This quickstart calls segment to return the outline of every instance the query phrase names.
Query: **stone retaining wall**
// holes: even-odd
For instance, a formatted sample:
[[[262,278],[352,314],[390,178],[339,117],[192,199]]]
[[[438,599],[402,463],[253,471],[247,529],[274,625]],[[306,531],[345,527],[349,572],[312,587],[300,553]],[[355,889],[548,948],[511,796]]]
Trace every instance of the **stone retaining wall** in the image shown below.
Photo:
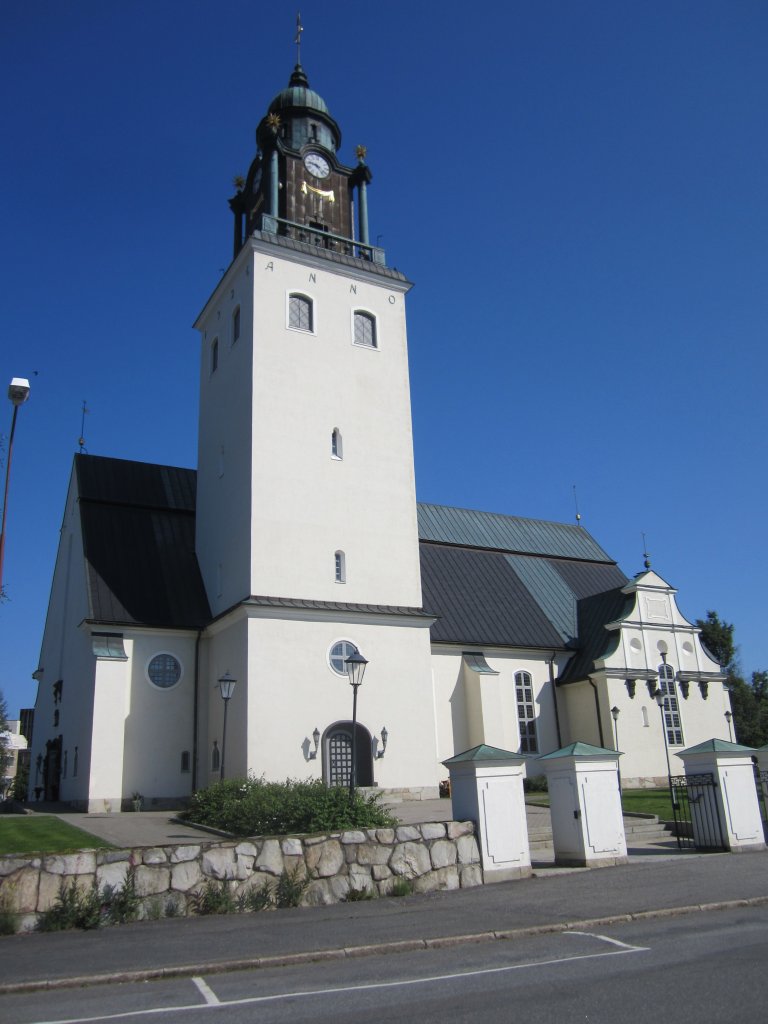
[[[136,894],[142,899],[142,917],[190,914],[193,896],[210,880],[226,882],[235,897],[295,869],[311,879],[302,902],[310,906],[340,902],[352,888],[374,890],[379,896],[389,895],[398,876],[411,881],[415,892],[476,886],[484,883],[473,822],[448,822],[340,832],[310,836],[221,841],[197,844],[96,851],[87,849],[73,854],[30,857],[0,856],[0,908],[19,915],[19,930],[32,930],[39,914],[53,905],[62,883],[69,884],[73,879],[85,887],[121,886],[131,868],[135,869]]]

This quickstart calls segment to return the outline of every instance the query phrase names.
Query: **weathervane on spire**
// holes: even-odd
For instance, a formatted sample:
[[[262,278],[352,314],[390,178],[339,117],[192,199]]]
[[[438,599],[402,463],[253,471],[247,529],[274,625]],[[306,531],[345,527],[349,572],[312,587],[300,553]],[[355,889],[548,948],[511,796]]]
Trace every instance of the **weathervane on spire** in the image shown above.
[[[301,47],[301,35],[304,30],[302,25],[300,12],[297,12],[296,23],[296,33],[295,42],[297,49],[297,64],[300,65],[301,63],[300,51]]]
[[[651,566],[651,561],[649,552],[647,551],[647,547],[646,536],[644,532],[641,535],[643,539],[644,566],[646,570],[650,570]]]

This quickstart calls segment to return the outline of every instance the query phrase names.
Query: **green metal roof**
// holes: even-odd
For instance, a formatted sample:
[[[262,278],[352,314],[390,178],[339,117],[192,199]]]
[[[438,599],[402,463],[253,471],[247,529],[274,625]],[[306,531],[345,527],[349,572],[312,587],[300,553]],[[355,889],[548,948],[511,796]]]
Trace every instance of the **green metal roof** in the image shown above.
[[[688,754],[709,753],[735,753],[733,754],[745,753],[752,754],[755,748],[745,746],[740,744],[714,738],[682,751],[681,756]]]
[[[513,554],[522,554],[579,559],[610,563],[614,562],[583,527],[573,525],[543,521],[485,512],[421,503],[418,507],[419,537],[424,541],[503,551]]]
[[[570,756],[601,756],[608,755],[612,758],[617,756],[621,756],[621,752],[593,745],[579,741],[577,741],[565,747],[545,755],[540,756],[537,760],[555,759]]]
[[[524,755],[485,744],[481,744],[454,756],[442,762],[443,765],[447,766],[452,764],[513,759],[524,759]]]

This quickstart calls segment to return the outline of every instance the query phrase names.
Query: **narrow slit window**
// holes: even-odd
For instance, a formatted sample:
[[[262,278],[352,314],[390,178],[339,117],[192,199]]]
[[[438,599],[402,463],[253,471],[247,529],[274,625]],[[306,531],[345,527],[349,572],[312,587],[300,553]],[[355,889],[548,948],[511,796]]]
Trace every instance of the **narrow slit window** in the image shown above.
[[[190,772],[191,759],[190,756],[190,751],[185,750],[181,752],[181,772],[186,773]]]
[[[239,339],[240,335],[241,317],[239,305],[234,311],[232,315],[232,344],[236,343]]]
[[[220,770],[220,752],[217,741],[214,739],[211,754],[211,772],[217,772]]]
[[[334,428],[331,437],[331,452],[332,458],[339,460],[343,460],[343,450],[341,433],[338,428]]]
[[[375,318],[371,315],[362,311],[355,311],[354,316],[354,344],[371,348],[377,348],[377,340],[376,323]]]
[[[338,583],[346,583],[346,571],[345,556],[344,552],[339,550],[335,552],[334,560],[335,570],[335,581]]]
[[[663,696],[663,712],[664,726],[666,730],[667,742],[671,745],[683,745],[683,732],[675,680],[675,672],[672,666],[663,663],[658,669],[659,677],[659,687]]]
[[[215,373],[218,367],[219,347],[218,337],[212,343],[211,350],[210,370],[211,374]]]
[[[305,295],[295,294],[289,295],[289,309],[288,326],[293,329],[312,332],[313,328],[313,304],[311,299]]]

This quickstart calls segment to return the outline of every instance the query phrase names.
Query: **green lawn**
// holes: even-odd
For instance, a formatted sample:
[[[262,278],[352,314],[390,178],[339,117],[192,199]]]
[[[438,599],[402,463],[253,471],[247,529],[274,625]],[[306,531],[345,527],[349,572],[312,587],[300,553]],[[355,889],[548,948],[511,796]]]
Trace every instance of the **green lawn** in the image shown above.
[[[109,844],[85,831],[68,824],[53,816],[30,815],[21,817],[0,815],[0,854],[56,853],[69,852],[84,848],[111,848]]]
[[[643,789],[639,790],[622,790],[622,807],[625,812],[633,812],[656,815],[662,820],[672,820],[673,815],[669,793],[668,789]],[[526,794],[526,803],[537,806],[549,806],[549,794],[536,792]]]
[[[622,794],[622,804],[624,811],[637,812],[657,815],[662,820],[672,820],[673,816],[669,790],[665,788],[658,789],[624,790]]]

